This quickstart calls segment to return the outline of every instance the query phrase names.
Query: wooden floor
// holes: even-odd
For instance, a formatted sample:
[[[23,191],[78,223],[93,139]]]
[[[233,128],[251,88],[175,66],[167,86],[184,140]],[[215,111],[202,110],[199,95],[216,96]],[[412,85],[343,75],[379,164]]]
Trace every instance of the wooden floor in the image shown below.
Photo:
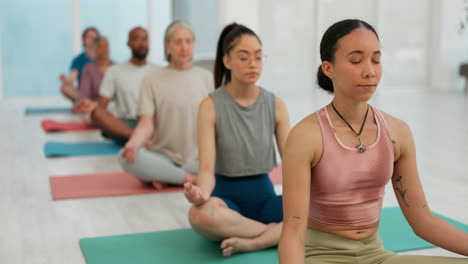
[[[189,205],[181,193],[176,193],[52,201],[48,179],[50,175],[60,175],[98,172],[121,171],[115,156],[46,159],[41,151],[46,140],[78,141],[102,139],[97,132],[66,133],[47,135],[40,129],[40,120],[47,117],[71,121],[80,117],[60,114],[24,116],[24,105],[52,105],[65,103],[61,98],[45,98],[40,99],[12,99],[0,101],[1,158],[0,163],[0,263],[85,263],[78,244],[80,238],[184,228],[188,228],[187,212]],[[432,94],[417,92],[394,93],[396,92],[378,93],[371,103],[377,107],[406,121],[412,129],[417,145],[419,170],[429,204],[432,210],[468,224],[468,98],[460,94]],[[284,96],[293,124],[329,101],[330,97],[320,92],[312,92],[309,97],[299,96]],[[454,254],[438,248],[407,253],[415,254],[456,256]],[[384,206],[397,205],[391,188],[387,188]]]

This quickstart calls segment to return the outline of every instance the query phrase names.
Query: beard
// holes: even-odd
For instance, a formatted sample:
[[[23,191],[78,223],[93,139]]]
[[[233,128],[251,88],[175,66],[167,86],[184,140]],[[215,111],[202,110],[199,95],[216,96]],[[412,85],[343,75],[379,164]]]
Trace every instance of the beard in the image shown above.
[[[132,49],[132,56],[139,60],[145,60],[148,54],[148,49]]]

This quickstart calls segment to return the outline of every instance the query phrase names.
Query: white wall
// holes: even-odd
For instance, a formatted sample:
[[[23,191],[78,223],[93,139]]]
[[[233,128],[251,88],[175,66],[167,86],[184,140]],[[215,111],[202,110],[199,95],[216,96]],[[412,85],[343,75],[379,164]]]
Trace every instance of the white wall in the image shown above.
[[[218,33],[225,25],[234,21],[246,25],[255,31],[263,41],[265,52],[268,56],[260,83],[279,93],[302,93],[315,87],[315,73],[320,62],[319,55],[319,44],[324,31],[333,23],[345,18],[356,18],[364,20],[375,27],[380,36],[382,48],[383,75],[379,91],[386,90],[414,90],[423,89],[427,90],[458,91],[463,89],[463,78],[457,74],[460,63],[468,61],[468,4],[466,0],[391,0],[297,0],[293,1],[275,0],[217,0],[217,26],[216,39],[205,31],[198,34],[198,38],[209,38],[213,45],[208,45],[205,51],[210,49],[214,52]],[[186,15],[202,13],[206,16],[214,17],[206,7],[210,0],[200,0],[196,6],[188,0],[173,0],[181,3],[178,8],[185,9]],[[459,27],[462,20],[466,22],[464,31],[460,32]],[[197,28],[205,26],[197,23]]]
[[[322,34],[332,23],[345,18],[357,18],[365,20],[375,27],[380,36],[383,54],[382,58],[384,69],[382,81],[380,86],[381,90],[397,90],[418,89],[448,91],[459,91],[463,89],[464,81],[458,73],[460,63],[468,62],[468,4],[463,0],[415,0],[411,1],[401,0],[360,0],[351,2],[346,0],[299,0],[292,2],[276,0],[260,0],[261,4],[258,17],[260,28],[259,33],[265,37],[264,46],[270,54],[262,79],[266,84],[279,85],[278,90],[285,89],[290,92],[300,86],[306,89],[315,85],[315,71],[320,62],[319,57],[319,44]],[[460,28],[461,21],[465,21],[465,29],[461,33]],[[287,87],[287,83],[294,84]]]
[[[404,24],[421,21],[426,22],[426,9],[416,5],[424,0],[417,0],[417,4],[405,5],[405,0],[392,1],[378,0],[358,0],[354,1],[340,0],[297,0],[292,3],[279,0],[260,0],[259,16],[260,26],[259,35],[263,36],[264,48],[268,56],[268,60],[264,67],[264,72],[262,80],[268,88],[283,96],[287,96],[291,94],[309,94],[316,91],[316,73],[320,63],[319,45],[325,30],[335,22],[345,19],[361,19],[373,25],[380,34],[384,59],[384,79],[382,83],[386,90],[390,85],[399,86],[408,83],[413,84],[417,83],[422,86],[426,83],[427,64],[425,60],[428,49],[420,44],[427,43],[427,30],[430,26],[425,23],[417,23],[411,27],[411,31],[401,30],[408,27]],[[407,63],[408,60],[414,62],[410,65],[405,65],[419,70],[418,74],[414,75],[409,72],[402,79],[401,63]],[[407,6],[403,17],[395,21],[396,12],[403,5]],[[417,60],[410,56],[417,51]],[[388,16],[386,12],[391,12]],[[413,36],[408,38],[408,34]]]
[[[194,60],[198,60],[213,59],[215,56],[217,39],[219,31],[217,22],[219,17],[218,6],[218,0],[199,0],[195,1],[191,0],[173,0],[174,10],[174,19],[179,19],[191,23],[195,33],[196,39],[194,55]]]
[[[0,31],[0,100],[3,99],[3,69],[2,64],[3,60],[2,55],[2,34]]]
[[[256,32],[259,28],[260,11],[259,8],[259,0],[238,0],[234,1],[230,0],[219,0],[218,3],[219,7],[218,11],[219,16],[218,23],[219,31],[227,24],[234,22],[245,25]]]
[[[195,1],[189,0],[173,0],[174,19],[181,19],[190,22],[194,29],[196,37],[196,44],[194,58],[195,60],[214,59],[216,50],[216,46],[220,32],[224,26],[230,23],[235,22],[243,24],[256,31],[259,29],[259,0],[199,0]]]
[[[434,13],[433,20],[433,28],[431,40],[433,44],[430,55],[432,58],[430,79],[431,89],[437,91],[459,91],[463,90],[464,84],[464,80],[459,74],[459,64],[468,62],[468,24],[467,18],[468,12],[464,9],[468,7],[463,0],[451,0],[447,1],[439,0],[433,0]],[[464,31],[460,30],[461,23],[464,23]]]
[[[430,52],[431,50],[431,37],[433,16],[431,14],[432,10],[431,1],[423,0],[391,0],[393,1],[379,0],[378,12],[377,29],[380,36],[382,51],[383,74],[380,87],[389,90],[424,89],[429,89],[430,68],[431,60]]]
[[[147,8],[148,28],[150,43],[150,48],[148,56],[150,62],[155,63],[161,66],[166,64],[164,53],[164,49],[163,42],[165,30],[167,26],[173,21],[172,14],[172,0],[147,0]]]
[[[314,85],[315,79],[314,71],[318,68],[317,59],[316,31],[317,21],[317,6],[315,1],[303,0],[297,0],[293,6],[290,2],[280,0],[261,0],[259,7],[259,28],[256,32],[263,42],[263,49],[267,57],[263,67],[263,72],[259,83],[265,88],[275,92],[278,96],[283,97],[291,95],[302,95],[314,91],[310,88]]]
[[[73,55],[75,56],[82,52],[82,39],[80,23],[80,0],[72,0],[71,3],[71,17],[72,21],[71,26],[72,47]]]

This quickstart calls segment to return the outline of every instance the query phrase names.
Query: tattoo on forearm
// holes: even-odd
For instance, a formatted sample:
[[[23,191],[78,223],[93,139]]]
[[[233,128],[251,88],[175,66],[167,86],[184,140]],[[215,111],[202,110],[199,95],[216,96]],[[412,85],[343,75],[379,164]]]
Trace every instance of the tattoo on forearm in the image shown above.
[[[301,219],[301,218],[297,216],[293,216],[294,219]]]
[[[396,187],[395,189],[400,195],[403,201],[407,207],[411,207],[410,206],[406,201],[405,198],[407,190],[403,188],[402,176],[399,176],[395,181],[399,183],[400,185],[400,187]]]

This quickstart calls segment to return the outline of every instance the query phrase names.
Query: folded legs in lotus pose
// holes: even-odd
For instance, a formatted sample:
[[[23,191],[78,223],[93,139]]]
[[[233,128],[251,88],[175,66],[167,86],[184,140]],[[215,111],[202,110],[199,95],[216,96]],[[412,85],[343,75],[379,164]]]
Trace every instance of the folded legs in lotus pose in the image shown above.
[[[184,190],[185,195],[192,205],[189,211],[189,220],[194,230],[201,235],[216,241],[221,241],[222,255],[227,256],[239,252],[259,250],[277,245],[280,235],[283,217],[282,212],[282,197],[275,194],[272,184],[268,177],[268,173],[276,164],[274,136],[281,154],[289,128],[289,120],[285,104],[272,93],[256,85],[262,71],[263,59],[262,45],[257,35],[251,30],[242,25],[232,24],[225,27],[219,38],[215,66],[215,91],[201,103],[198,118],[199,157],[200,165],[198,177],[195,184],[189,182],[185,183]]]

